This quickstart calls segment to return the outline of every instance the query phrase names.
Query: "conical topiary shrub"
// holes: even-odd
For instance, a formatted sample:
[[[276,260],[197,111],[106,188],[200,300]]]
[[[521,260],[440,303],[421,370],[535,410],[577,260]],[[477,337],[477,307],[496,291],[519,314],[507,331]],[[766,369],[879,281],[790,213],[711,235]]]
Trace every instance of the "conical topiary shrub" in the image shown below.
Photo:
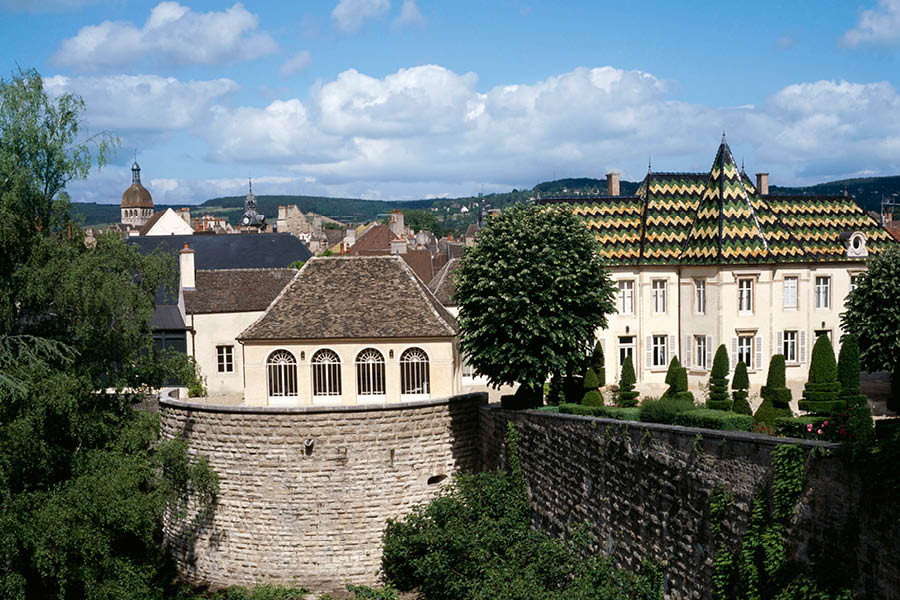
[[[727,411],[731,408],[732,401],[728,393],[728,381],[727,376],[729,369],[729,363],[727,351],[724,345],[720,345],[717,350],[714,359],[709,381],[709,397],[706,404],[708,409],[723,410]]]
[[[748,400],[749,380],[745,363],[743,361],[739,361],[736,366],[731,385],[732,389],[732,398],[733,402],[731,408],[732,411],[739,414],[752,415],[752,410]]]
[[[599,384],[598,376],[597,375],[593,368],[589,368],[586,373],[583,380],[584,384],[584,394],[582,400],[582,404],[586,406],[602,406],[604,402],[602,395],[598,390]]]
[[[694,399],[693,394],[688,389],[687,369],[682,367],[678,367],[673,376],[671,385],[668,391],[669,397],[679,401],[688,401],[693,404]]]
[[[634,388],[636,381],[632,360],[630,356],[627,355],[622,365],[617,400],[618,407],[631,407],[636,406],[639,393]]]
[[[837,379],[837,368],[832,345],[827,336],[821,334],[816,341],[812,353],[808,379],[803,392],[803,396],[799,403],[799,409],[809,412],[822,415],[830,415],[844,408],[840,399],[840,385]]]
[[[848,334],[843,337],[837,367],[838,380],[841,387],[840,396],[841,406],[852,407],[861,406],[867,403],[867,398],[860,394],[860,365],[859,348],[856,336],[852,334]]]
[[[774,430],[775,422],[778,417],[792,417],[790,406],[792,395],[790,389],[786,387],[785,370],[785,359],[783,354],[775,354],[770,361],[766,384],[761,390],[762,402],[754,415],[754,423],[765,424],[770,431]]]
[[[674,393],[673,387],[675,383],[678,373],[681,368],[681,366],[677,356],[674,356],[669,363],[666,375],[665,382],[669,387],[663,394],[661,398],[666,398]]]
[[[605,359],[601,343],[597,341],[593,349],[591,357],[591,367],[595,372],[599,382],[598,387],[603,387],[606,385],[605,378]]]

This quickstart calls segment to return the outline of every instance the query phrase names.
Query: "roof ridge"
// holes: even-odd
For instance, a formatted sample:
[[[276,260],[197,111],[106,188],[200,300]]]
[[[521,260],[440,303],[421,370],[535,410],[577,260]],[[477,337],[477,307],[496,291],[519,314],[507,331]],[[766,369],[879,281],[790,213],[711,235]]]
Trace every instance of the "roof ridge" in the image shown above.
[[[237,268],[229,268],[207,269],[196,269],[196,272],[232,272],[237,271],[241,272],[258,271],[292,270],[296,271],[297,269],[290,267],[239,267]]]
[[[457,335],[456,329],[451,322],[446,319],[445,316],[440,314],[435,305],[440,306],[441,310],[448,316],[452,317],[448,311],[443,307],[428,287],[399,255],[392,255],[397,259],[408,276],[417,288],[421,297],[428,305],[434,315],[445,325],[451,336]]]
[[[248,326],[238,335],[236,339],[241,340],[246,332],[250,331],[253,328],[263,319],[267,316],[272,308],[297,281],[301,274],[317,257],[314,257],[305,262],[303,266],[298,270],[292,278],[282,289],[279,293],[269,304],[260,316],[252,323]]]

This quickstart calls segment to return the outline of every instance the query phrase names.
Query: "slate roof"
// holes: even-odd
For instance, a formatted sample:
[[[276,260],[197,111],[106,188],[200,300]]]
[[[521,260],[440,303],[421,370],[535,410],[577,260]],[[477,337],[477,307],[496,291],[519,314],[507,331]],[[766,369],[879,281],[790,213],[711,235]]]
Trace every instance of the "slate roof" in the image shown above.
[[[442,305],[447,306],[457,306],[454,297],[455,290],[455,274],[461,263],[460,259],[454,258],[445,264],[435,276],[429,284],[429,288]]]
[[[184,290],[185,311],[189,314],[198,314],[261,311],[265,310],[297,273],[297,269],[227,269],[223,270],[197,270],[195,274],[195,290]]]
[[[305,261],[313,256],[299,239],[288,233],[248,233],[244,234],[199,235],[180,235],[137,237],[128,238],[127,242],[135,245],[142,254],[147,254],[160,246],[167,252],[175,254],[188,243],[191,249],[195,250],[195,269],[285,268],[296,261]]]
[[[867,250],[874,255],[894,243],[888,233],[850,198],[842,196],[760,196],[751,180],[738,169],[724,136],[709,173],[648,173],[634,196],[577,197],[539,201],[543,203],[567,202],[577,216],[581,216],[600,243],[600,253],[610,265],[725,264],[759,264],[850,260],[840,237],[841,232],[859,231],[867,235]]]
[[[318,257],[307,262],[273,302],[262,316],[238,337],[243,341],[341,338],[381,338],[448,337],[456,335],[458,328],[455,320],[398,255],[361,257]]]

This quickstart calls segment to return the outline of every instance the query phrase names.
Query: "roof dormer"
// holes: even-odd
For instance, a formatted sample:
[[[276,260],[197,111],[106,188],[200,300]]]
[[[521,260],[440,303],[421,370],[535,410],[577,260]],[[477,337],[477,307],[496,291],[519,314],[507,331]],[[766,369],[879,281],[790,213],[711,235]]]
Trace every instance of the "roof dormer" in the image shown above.
[[[863,232],[857,231],[852,232],[848,231],[840,233],[839,238],[846,249],[848,258],[865,258],[869,255],[866,247],[867,237]]]

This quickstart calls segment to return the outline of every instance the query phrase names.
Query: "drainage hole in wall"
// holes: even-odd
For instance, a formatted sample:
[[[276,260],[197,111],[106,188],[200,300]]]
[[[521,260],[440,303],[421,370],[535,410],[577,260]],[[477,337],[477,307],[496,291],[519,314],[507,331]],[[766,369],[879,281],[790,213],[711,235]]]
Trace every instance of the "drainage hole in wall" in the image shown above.
[[[439,483],[443,481],[447,478],[447,474],[438,474],[428,478],[427,483],[429,485],[434,485]]]

